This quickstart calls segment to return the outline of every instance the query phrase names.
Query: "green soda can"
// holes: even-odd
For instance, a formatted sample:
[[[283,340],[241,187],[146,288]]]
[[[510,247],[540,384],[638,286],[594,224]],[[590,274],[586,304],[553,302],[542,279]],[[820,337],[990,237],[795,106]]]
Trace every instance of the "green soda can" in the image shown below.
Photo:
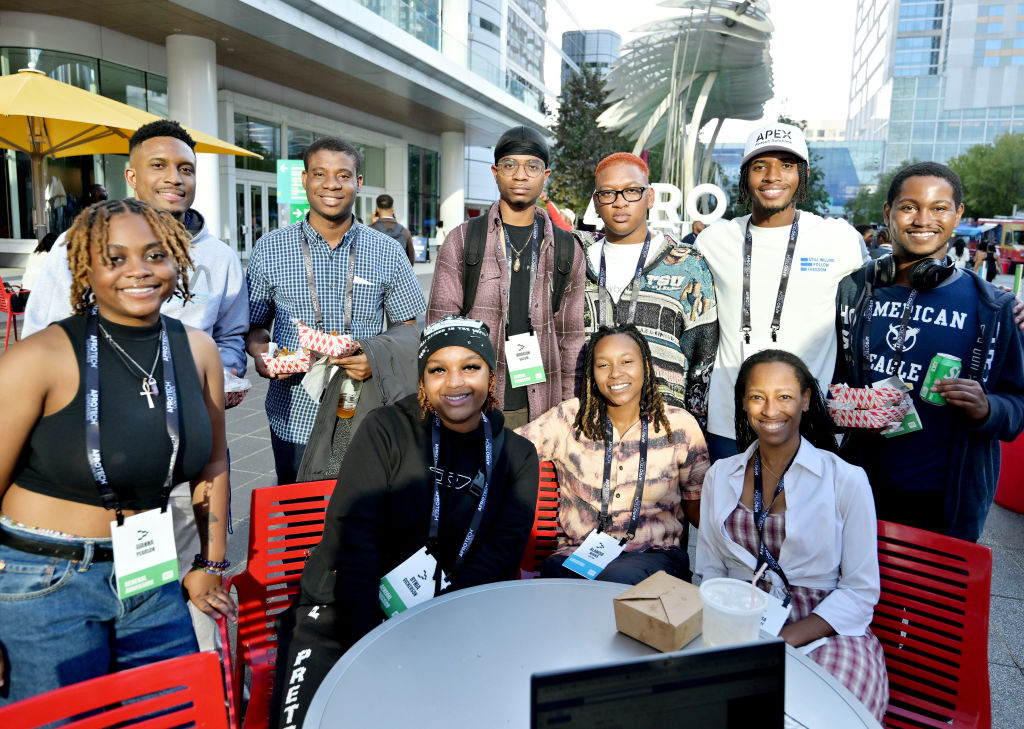
[[[938,352],[932,359],[921,387],[919,397],[922,401],[937,405],[946,405],[947,401],[940,393],[931,391],[932,386],[941,379],[958,377],[962,368],[962,363],[959,357]]]

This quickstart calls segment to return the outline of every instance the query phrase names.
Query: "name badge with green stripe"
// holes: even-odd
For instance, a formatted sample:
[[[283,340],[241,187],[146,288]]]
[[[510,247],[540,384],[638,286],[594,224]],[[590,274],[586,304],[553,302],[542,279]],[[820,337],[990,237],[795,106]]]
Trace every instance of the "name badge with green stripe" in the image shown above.
[[[433,598],[435,591],[434,575],[437,567],[436,559],[423,547],[413,555],[381,579],[379,589],[379,600],[382,610],[388,618]],[[442,581],[447,582],[446,577],[442,571]]]
[[[178,580],[178,564],[171,512],[154,509],[124,518],[124,526],[118,526],[116,521],[111,521],[111,529],[115,572],[119,598],[124,599]]]
[[[509,337],[505,343],[505,355],[512,387],[520,387],[532,384],[543,383],[546,379],[538,341],[534,333],[528,332]]]

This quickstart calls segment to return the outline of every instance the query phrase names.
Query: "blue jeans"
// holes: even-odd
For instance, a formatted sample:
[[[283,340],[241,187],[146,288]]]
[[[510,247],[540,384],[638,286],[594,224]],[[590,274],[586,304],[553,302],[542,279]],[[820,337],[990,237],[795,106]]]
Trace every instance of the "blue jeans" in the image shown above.
[[[35,555],[0,544],[0,641],[6,657],[6,682],[0,689],[0,706],[70,684],[106,674],[196,652],[198,647],[178,581],[122,600],[117,595],[113,562],[92,562],[92,546],[87,546],[85,559],[78,561]],[[62,539],[0,525],[2,529],[62,544],[110,543],[110,539]]]

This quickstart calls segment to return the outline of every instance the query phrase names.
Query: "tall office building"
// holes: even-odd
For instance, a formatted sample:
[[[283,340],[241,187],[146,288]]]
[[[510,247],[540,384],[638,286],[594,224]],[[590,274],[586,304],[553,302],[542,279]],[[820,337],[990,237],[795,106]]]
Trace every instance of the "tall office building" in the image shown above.
[[[613,62],[618,58],[621,41],[620,35],[610,30],[579,30],[563,32],[561,41],[563,53],[567,56],[580,68],[588,68],[598,71],[602,76],[607,74]],[[563,86],[576,71],[563,59],[561,66],[561,82]]]
[[[857,9],[847,141],[884,141],[884,169],[893,169],[908,159],[945,161],[978,144],[991,142],[1003,132],[1024,132],[1024,3],[994,3],[989,0],[860,0]]]

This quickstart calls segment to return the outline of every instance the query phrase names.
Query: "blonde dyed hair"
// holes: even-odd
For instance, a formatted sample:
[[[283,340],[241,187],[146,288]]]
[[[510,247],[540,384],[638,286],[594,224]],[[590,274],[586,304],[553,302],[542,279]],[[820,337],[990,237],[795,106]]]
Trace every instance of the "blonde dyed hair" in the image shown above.
[[[67,255],[72,278],[72,283],[70,295],[72,308],[75,314],[83,314],[94,304],[94,297],[91,287],[87,284],[88,276],[92,271],[92,250],[95,245],[101,264],[108,266],[112,265],[106,246],[108,241],[110,220],[118,215],[127,214],[139,215],[146,221],[158,241],[167,248],[177,267],[179,275],[175,295],[187,301],[191,298],[188,282],[188,272],[194,268],[190,255],[191,237],[183,225],[170,214],[135,199],[101,201],[85,209],[76,219],[66,235]]]

